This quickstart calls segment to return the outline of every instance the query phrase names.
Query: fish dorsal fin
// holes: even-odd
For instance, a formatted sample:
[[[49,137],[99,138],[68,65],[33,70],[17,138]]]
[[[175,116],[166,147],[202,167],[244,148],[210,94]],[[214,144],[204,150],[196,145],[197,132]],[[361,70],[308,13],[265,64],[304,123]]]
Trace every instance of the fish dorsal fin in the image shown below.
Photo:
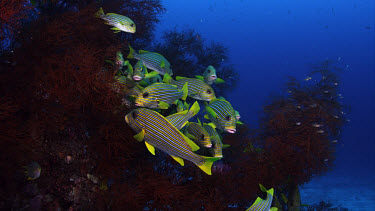
[[[218,78],[216,78],[214,82],[216,84],[222,84],[226,82],[222,79]]]
[[[186,77],[178,76],[176,76],[176,79],[177,81],[182,79],[186,79]]]
[[[143,50],[139,50],[139,52],[138,50],[139,54],[150,53],[149,51]]]
[[[139,133],[133,136],[136,140],[140,142],[144,140],[145,131],[143,128],[142,131]]]
[[[182,166],[184,166],[184,162],[182,158],[176,156],[170,155],[170,156]]]
[[[221,96],[216,99],[226,100],[225,99],[225,98]]]
[[[204,77],[199,75],[195,75],[195,78],[200,79],[198,80],[204,81]]]
[[[180,122],[184,117],[185,119],[185,116],[188,112],[188,110],[183,110],[185,111],[182,111],[178,113],[173,114],[169,116],[165,117],[171,124],[179,130],[184,127],[187,122],[187,121],[179,127],[178,123],[180,123]]]
[[[202,124],[199,118],[197,118],[198,124],[202,126]]]
[[[151,154],[155,155],[155,150],[154,146],[153,146],[147,142],[145,140],[145,144],[147,148],[150,152]]]
[[[158,106],[158,108],[163,109],[168,109],[169,108],[169,104],[163,101],[159,101]]]
[[[181,133],[185,140],[187,144],[191,147],[192,151],[196,151],[200,149],[198,145],[197,145],[183,134]]]

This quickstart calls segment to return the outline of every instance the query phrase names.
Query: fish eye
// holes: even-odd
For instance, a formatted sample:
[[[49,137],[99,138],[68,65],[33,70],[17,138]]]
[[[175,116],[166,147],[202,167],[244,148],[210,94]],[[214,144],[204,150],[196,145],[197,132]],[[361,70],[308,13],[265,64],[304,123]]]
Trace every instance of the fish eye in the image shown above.
[[[134,24],[133,23],[129,26],[134,27]]]
[[[135,119],[136,119],[138,115],[136,111],[135,110],[132,114],[132,118]]]
[[[212,93],[210,89],[207,89],[206,93],[207,91],[207,94],[211,94]]]
[[[204,140],[204,135],[202,133],[201,139]]]
[[[231,120],[231,116],[228,115],[226,118],[227,121],[230,121]]]
[[[212,72],[210,71],[212,70],[208,69],[208,73]]]
[[[147,92],[143,94],[143,98],[147,98],[149,95],[149,93]]]

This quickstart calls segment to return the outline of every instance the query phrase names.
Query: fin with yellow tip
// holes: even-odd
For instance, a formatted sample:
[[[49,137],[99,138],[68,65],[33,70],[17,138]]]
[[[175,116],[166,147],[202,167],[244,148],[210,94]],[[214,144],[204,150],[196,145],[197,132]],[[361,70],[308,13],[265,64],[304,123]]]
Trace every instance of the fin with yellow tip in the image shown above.
[[[196,78],[200,80],[204,81],[204,77],[199,75],[195,75],[195,79]]]
[[[208,125],[215,129],[216,129],[216,125],[215,124],[211,122],[212,123],[208,123]]]
[[[189,110],[189,113],[193,114],[191,115],[194,116],[200,111],[200,107],[198,102],[196,100]]]
[[[244,124],[240,121],[236,121],[236,124],[242,125]]]
[[[183,96],[180,98],[185,101],[186,101],[186,99],[188,95],[188,82],[186,82],[182,88],[181,91],[183,92]]]
[[[278,208],[276,207],[272,207],[271,206],[270,211],[278,211]]]
[[[170,156],[182,166],[184,166],[184,162],[182,158],[176,156],[170,155]]]
[[[145,140],[145,144],[147,148],[150,152],[151,154],[155,155],[155,150],[154,146],[153,146],[147,142]]]
[[[176,77],[177,82],[178,80],[185,79],[187,77],[177,76]]]
[[[211,170],[211,168],[214,162],[221,159],[220,157],[210,157],[200,156],[206,160],[201,164],[196,164],[199,168],[207,174],[210,175],[212,175]]]
[[[166,74],[164,74],[163,78],[163,82],[169,84],[170,84],[173,79],[172,78],[167,72]]]
[[[206,114],[205,113],[204,118],[209,120],[209,116]]]
[[[185,140],[187,144],[191,147],[192,151],[196,151],[200,149],[201,148],[197,145],[183,134],[181,133]]]
[[[168,109],[169,108],[169,104],[163,101],[159,101],[158,106],[159,109]]]
[[[186,101],[183,103],[186,108],[187,109],[188,109],[190,105],[186,103]]]
[[[205,107],[208,114],[209,113],[213,118],[217,118],[217,114],[216,113],[211,107],[207,106]]]
[[[144,140],[145,131],[143,128],[142,131],[139,133],[133,136],[136,140],[140,142]]]
[[[222,79],[218,78],[217,78],[216,79],[214,82],[216,84],[222,84],[226,82]]]
[[[102,7],[100,7],[99,11],[94,15],[97,17],[102,17],[100,16],[105,15]]]

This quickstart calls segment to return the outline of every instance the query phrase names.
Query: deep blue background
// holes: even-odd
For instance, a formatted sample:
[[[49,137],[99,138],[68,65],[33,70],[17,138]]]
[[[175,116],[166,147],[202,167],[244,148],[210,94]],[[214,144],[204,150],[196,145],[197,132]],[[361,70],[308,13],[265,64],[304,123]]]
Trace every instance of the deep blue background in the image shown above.
[[[345,70],[342,74],[342,93],[344,97],[343,102],[351,106],[352,110],[349,117],[351,120],[344,130],[343,137],[338,146],[336,169],[330,175],[344,175],[357,180],[366,181],[373,184],[373,175],[375,171],[375,62],[375,35],[374,31],[375,9],[374,0],[233,0],[164,0],[167,11],[157,29],[157,40],[163,32],[176,26],[180,29],[187,28],[193,28],[202,35],[203,39],[221,42],[228,46],[231,61],[240,73],[240,81],[237,88],[228,99],[240,113],[243,121],[249,123],[251,127],[256,127],[261,110],[269,95],[281,89],[287,80],[286,75],[292,75],[303,81],[311,65],[320,63],[327,59],[337,61]]]

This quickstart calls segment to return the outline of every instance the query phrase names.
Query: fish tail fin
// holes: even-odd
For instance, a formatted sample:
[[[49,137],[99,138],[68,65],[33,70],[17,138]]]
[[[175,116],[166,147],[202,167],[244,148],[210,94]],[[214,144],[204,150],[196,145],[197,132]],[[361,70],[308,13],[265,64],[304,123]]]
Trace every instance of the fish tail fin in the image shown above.
[[[186,82],[182,88],[181,90],[183,93],[183,94],[182,98],[185,102],[188,94],[188,82]]]
[[[199,168],[207,174],[209,175],[213,174],[211,172],[211,168],[214,162],[221,159],[220,157],[209,157],[201,156],[206,160],[201,164],[196,164]]]
[[[195,102],[191,107],[189,110],[189,113],[191,117],[195,116],[200,110],[200,107],[198,102],[196,100]]]
[[[103,8],[101,6],[99,10],[95,15],[97,17],[102,17],[104,14]]]
[[[127,57],[128,58],[134,58],[134,54],[135,56],[136,54],[133,48],[129,45],[129,53]]]
[[[173,81],[172,77],[167,73],[165,74],[164,74],[163,78],[163,82],[169,84]]]

